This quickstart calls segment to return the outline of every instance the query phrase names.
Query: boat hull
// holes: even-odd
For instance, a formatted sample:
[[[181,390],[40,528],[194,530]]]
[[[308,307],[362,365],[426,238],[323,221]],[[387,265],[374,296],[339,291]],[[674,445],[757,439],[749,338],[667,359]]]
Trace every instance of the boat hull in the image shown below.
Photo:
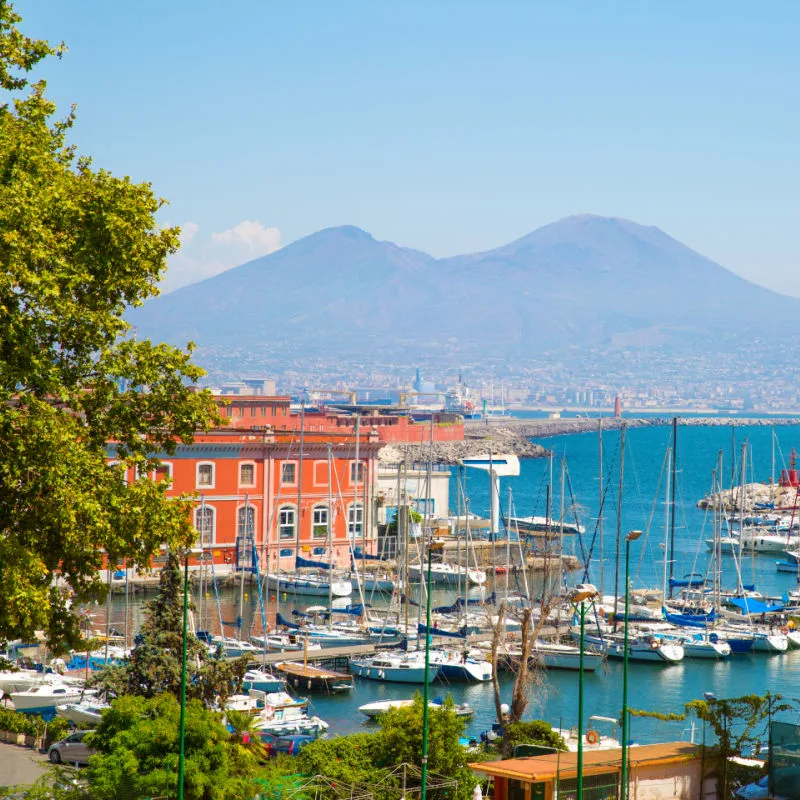
[[[384,682],[424,685],[425,681],[425,666],[401,668],[397,667],[375,666],[368,662],[361,662],[351,659],[349,667],[351,674],[361,678]],[[438,665],[431,665],[427,682],[432,683],[437,677],[439,670]]]

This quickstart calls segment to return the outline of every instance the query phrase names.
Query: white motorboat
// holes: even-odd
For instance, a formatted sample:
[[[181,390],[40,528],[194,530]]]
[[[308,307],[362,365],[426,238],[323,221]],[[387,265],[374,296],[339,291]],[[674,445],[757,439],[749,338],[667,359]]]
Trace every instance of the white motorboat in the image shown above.
[[[439,669],[438,680],[446,682],[468,682],[473,683],[491,681],[493,672],[492,665],[488,660],[463,651],[457,652],[452,650],[430,649],[430,665],[437,665]]]
[[[399,651],[395,651],[362,658],[351,658],[349,664],[350,672],[358,677],[379,681],[418,684],[425,684],[425,658],[423,652],[408,653]],[[439,671],[438,665],[431,663],[429,667],[428,678],[429,683],[436,679]]]
[[[242,682],[242,688],[246,691],[255,690],[265,692],[265,693],[285,691],[285,680],[261,669],[250,669],[245,672]]]
[[[80,687],[69,686],[64,683],[57,682],[55,683],[44,683],[19,692],[11,692],[10,695],[15,709],[20,712],[41,714],[43,716],[54,715],[56,706],[76,703],[81,699],[82,691]]]
[[[306,649],[309,651],[318,651],[322,649],[320,643],[310,642],[306,644],[306,640],[303,635],[291,634],[271,634],[264,636],[252,635],[250,638],[254,644],[268,652],[291,652],[302,651]]]
[[[665,664],[674,664],[684,660],[684,649],[680,644],[664,641],[651,636],[650,638],[640,639],[633,637],[629,638],[628,647],[628,660],[632,661]],[[625,651],[624,638],[618,634],[607,634],[602,636],[594,634],[584,634],[584,644],[590,644],[603,652],[610,658],[624,659]],[[579,633],[573,629],[572,633],[573,639],[579,640]]]
[[[415,702],[414,699],[401,699],[399,700],[392,700],[378,701],[366,704],[359,707],[359,711],[371,719],[373,719],[393,708],[400,708],[412,706]],[[465,703],[454,705],[453,709],[456,716],[463,717],[467,717],[471,716],[475,713],[473,708]],[[444,706],[441,701],[434,700],[429,702],[429,708],[434,709],[440,709]]]
[[[503,517],[506,530],[517,531],[524,533],[544,535],[549,534],[553,536],[560,534],[562,530],[565,535],[584,534],[585,530],[584,526],[550,517],[544,516],[532,516],[518,517]]]
[[[110,704],[99,700],[95,698],[85,698],[79,702],[60,705],[56,707],[56,715],[68,720],[79,726],[91,725],[95,725],[99,724],[102,718],[102,714],[106,709],[110,708]]]
[[[467,581],[471,584],[478,585],[484,584],[487,579],[486,573],[482,570],[446,563],[430,563],[431,585],[439,585],[456,586],[461,582]],[[409,581],[427,580],[428,565],[421,566],[417,564],[408,566]]]
[[[534,643],[531,653],[531,659],[536,666],[552,669],[558,669],[579,670],[581,660],[579,647],[562,644],[551,643],[538,640]],[[588,651],[584,649],[583,658],[583,671],[592,672],[597,670],[604,660],[603,654],[595,651]]]
[[[307,711],[308,701],[304,699],[296,700],[284,692],[267,693],[264,699],[265,704],[254,717],[254,727],[263,732],[278,735],[301,735],[318,736],[324,733],[328,728],[328,723],[317,716],[309,717]]]
[[[13,692],[22,692],[46,682],[51,682],[47,679],[53,676],[42,675],[42,673],[34,670],[20,669],[22,670],[6,670],[0,671],[0,694],[6,694],[10,695]]]
[[[771,653],[777,654],[786,652],[789,648],[789,640],[787,635],[777,630],[769,631],[754,631],[754,636],[753,651]]]
[[[617,735],[618,722],[614,718],[594,715],[589,717],[588,724],[583,733],[583,750],[600,750],[615,749],[620,747],[620,742]],[[575,753],[578,749],[578,732],[576,727],[568,730],[553,727],[554,732],[559,733],[564,740],[568,751]],[[612,734],[604,733],[598,730],[601,726],[597,723],[602,723],[602,728],[611,727]]]
[[[323,597],[331,596],[336,597],[346,597],[352,595],[353,587],[350,579],[340,580],[330,580],[327,574],[309,574],[305,575],[283,574],[269,574],[267,578],[269,587],[282,593]]]

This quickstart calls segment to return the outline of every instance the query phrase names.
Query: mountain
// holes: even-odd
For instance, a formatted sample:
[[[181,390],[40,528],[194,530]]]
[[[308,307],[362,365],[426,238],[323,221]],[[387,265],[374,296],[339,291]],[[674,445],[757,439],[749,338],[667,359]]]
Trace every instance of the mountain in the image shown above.
[[[800,300],[782,296],[743,279],[655,228],[620,219],[580,214],[548,225],[495,250],[437,260],[422,252],[379,241],[354,226],[325,229],[269,255],[152,300],[128,315],[142,335],[179,344],[191,339],[203,347],[239,353],[266,344],[306,354],[407,353],[409,357],[447,347],[463,356],[521,353],[589,345],[608,347],[649,346],[711,351],[733,347],[749,338],[789,336],[800,314]]]

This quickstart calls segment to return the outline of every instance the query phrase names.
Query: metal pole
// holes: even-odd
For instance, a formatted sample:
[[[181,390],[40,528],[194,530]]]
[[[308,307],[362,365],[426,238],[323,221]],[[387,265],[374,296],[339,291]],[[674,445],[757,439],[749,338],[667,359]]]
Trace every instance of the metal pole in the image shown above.
[[[576,800],[583,800],[583,730],[582,726],[583,718],[584,663],[585,607],[584,600],[581,600],[580,609],[580,639],[579,672],[578,713],[578,732],[577,767],[577,787]]]
[[[188,600],[188,551],[184,558],[184,587],[183,610],[182,660],[181,681],[180,722],[180,739],[178,782],[178,800],[183,800],[184,796],[185,745],[187,666],[187,650]]]
[[[626,538],[625,555],[625,608],[624,637],[622,707],[622,745],[621,768],[621,789],[620,800],[627,800],[627,787],[628,717],[627,701],[628,695],[629,625],[629,566],[630,540]]]
[[[432,562],[429,543],[426,585],[427,590],[426,609],[426,628],[424,686],[423,697],[423,733],[421,767],[421,791],[420,796],[421,800],[427,800],[427,781],[429,706],[429,684],[431,629],[431,566]]]
[[[677,428],[678,418],[674,416],[673,421],[672,467],[672,472],[671,477],[672,481],[670,505],[670,524],[669,547],[669,597],[672,598],[673,594],[672,580],[674,576],[675,551],[674,547],[675,537],[676,490],[677,476]]]

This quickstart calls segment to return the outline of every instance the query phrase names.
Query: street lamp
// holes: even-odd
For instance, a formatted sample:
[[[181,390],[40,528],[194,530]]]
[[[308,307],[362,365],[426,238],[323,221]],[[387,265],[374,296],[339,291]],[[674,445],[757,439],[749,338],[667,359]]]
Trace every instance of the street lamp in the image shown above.
[[[583,693],[584,671],[584,647],[585,619],[588,609],[585,605],[585,600],[596,597],[599,593],[596,587],[591,584],[579,584],[570,594],[568,598],[574,605],[580,604],[579,616],[580,614],[579,667],[578,718],[577,780],[577,789],[576,800],[583,800]]]
[[[187,681],[188,622],[189,592],[189,554],[203,554],[202,548],[185,550],[184,557],[184,582],[182,640],[181,685],[179,737],[178,799],[183,800],[184,796],[185,747],[186,699]]]
[[[629,609],[629,565],[630,543],[641,537],[643,533],[641,530],[630,530],[625,538],[625,598],[624,607],[625,611],[624,630],[623,677],[622,718],[622,746],[621,769],[621,789],[620,800],[627,800],[627,793],[628,781],[627,777],[628,767],[628,711],[627,707],[628,687]]]

